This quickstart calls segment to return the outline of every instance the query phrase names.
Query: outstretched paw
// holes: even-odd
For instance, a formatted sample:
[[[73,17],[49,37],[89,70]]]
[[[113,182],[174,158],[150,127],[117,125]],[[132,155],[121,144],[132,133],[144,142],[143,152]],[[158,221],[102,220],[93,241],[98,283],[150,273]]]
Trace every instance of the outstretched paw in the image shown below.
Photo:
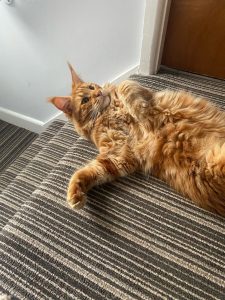
[[[86,202],[86,196],[84,192],[83,192],[78,184],[70,184],[68,188],[67,197],[67,201],[71,208],[75,209],[79,209],[83,208]]]

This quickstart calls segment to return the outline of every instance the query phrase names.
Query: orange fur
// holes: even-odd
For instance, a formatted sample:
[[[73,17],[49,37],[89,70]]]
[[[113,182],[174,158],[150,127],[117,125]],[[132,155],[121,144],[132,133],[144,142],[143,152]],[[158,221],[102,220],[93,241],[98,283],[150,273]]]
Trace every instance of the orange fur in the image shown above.
[[[67,198],[70,205],[75,208],[80,208],[85,204],[87,191],[95,185],[113,180],[120,176],[125,176],[139,170],[150,173],[165,181],[179,192],[193,201],[201,207],[225,216],[225,113],[208,101],[182,91],[168,91],[154,92],[141,86],[136,82],[127,80],[116,86],[106,85],[102,88],[96,84],[84,83],[70,66],[73,80],[72,96],[51,98],[51,102],[66,113],[69,118],[74,124],[77,132],[92,140],[99,150],[99,155],[92,161],[73,175],[69,184]]]

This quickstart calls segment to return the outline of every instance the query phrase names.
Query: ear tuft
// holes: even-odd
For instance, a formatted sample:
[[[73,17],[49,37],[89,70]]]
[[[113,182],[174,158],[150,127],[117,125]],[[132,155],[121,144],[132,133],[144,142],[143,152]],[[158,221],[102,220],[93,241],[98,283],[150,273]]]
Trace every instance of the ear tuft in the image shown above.
[[[67,96],[63,97],[53,97],[48,99],[48,101],[54,105],[55,105],[56,108],[64,112],[64,113],[71,114],[72,110],[71,99],[71,97]]]
[[[71,73],[72,79],[72,81],[75,86],[79,83],[82,83],[83,81],[77,74],[70,63],[68,61],[67,63],[68,65]]]

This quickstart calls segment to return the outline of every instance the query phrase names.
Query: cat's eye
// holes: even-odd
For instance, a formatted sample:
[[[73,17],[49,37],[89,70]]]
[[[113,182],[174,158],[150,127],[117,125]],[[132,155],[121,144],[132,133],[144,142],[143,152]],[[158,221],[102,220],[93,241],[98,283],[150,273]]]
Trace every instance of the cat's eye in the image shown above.
[[[94,86],[90,85],[89,88],[89,89],[94,90],[95,89]]]
[[[89,100],[89,98],[88,97],[84,97],[81,102],[82,105],[88,102]]]

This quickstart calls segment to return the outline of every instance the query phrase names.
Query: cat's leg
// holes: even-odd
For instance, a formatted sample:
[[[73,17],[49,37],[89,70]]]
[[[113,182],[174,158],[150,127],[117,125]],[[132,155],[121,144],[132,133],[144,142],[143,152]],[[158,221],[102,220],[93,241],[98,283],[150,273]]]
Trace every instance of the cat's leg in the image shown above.
[[[90,162],[90,163],[74,173],[69,183],[67,194],[67,200],[69,204],[72,208],[79,209],[83,207],[86,201],[86,194],[93,186],[101,184],[112,181],[121,176],[125,176],[132,173],[136,170],[137,166],[135,159],[129,158],[117,157],[109,156],[111,157],[104,156],[100,154],[96,159]]]
[[[225,216],[225,142],[222,146],[218,145],[213,146],[212,149],[207,152],[206,156],[199,160],[190,164],[188,173],[183,170],[183,173],[179,172],[179,176],[176,184],[172,183],[171,185],[181,192],[183,194],[191,199],[199,206],[209,211],[217,213],[221,215]]]
[[[210,210],[215,211],[220,214],[225,216],[225,143],[221,145],[217,144],[207,153],[206,158],[206,166],[204,172],[204,183],[207,188],[208,192],[210,196],[208,201],[204,204],[210,208]]]
[[[137,83],[137,82],[129,80],[125,80],[118,85],[117,90],[118,97],[122,102],[128,111],[136,120],[141,121],[145,119],[149,116],[149,109],[151,105],[151,101],[153,97],[153,92]]]

